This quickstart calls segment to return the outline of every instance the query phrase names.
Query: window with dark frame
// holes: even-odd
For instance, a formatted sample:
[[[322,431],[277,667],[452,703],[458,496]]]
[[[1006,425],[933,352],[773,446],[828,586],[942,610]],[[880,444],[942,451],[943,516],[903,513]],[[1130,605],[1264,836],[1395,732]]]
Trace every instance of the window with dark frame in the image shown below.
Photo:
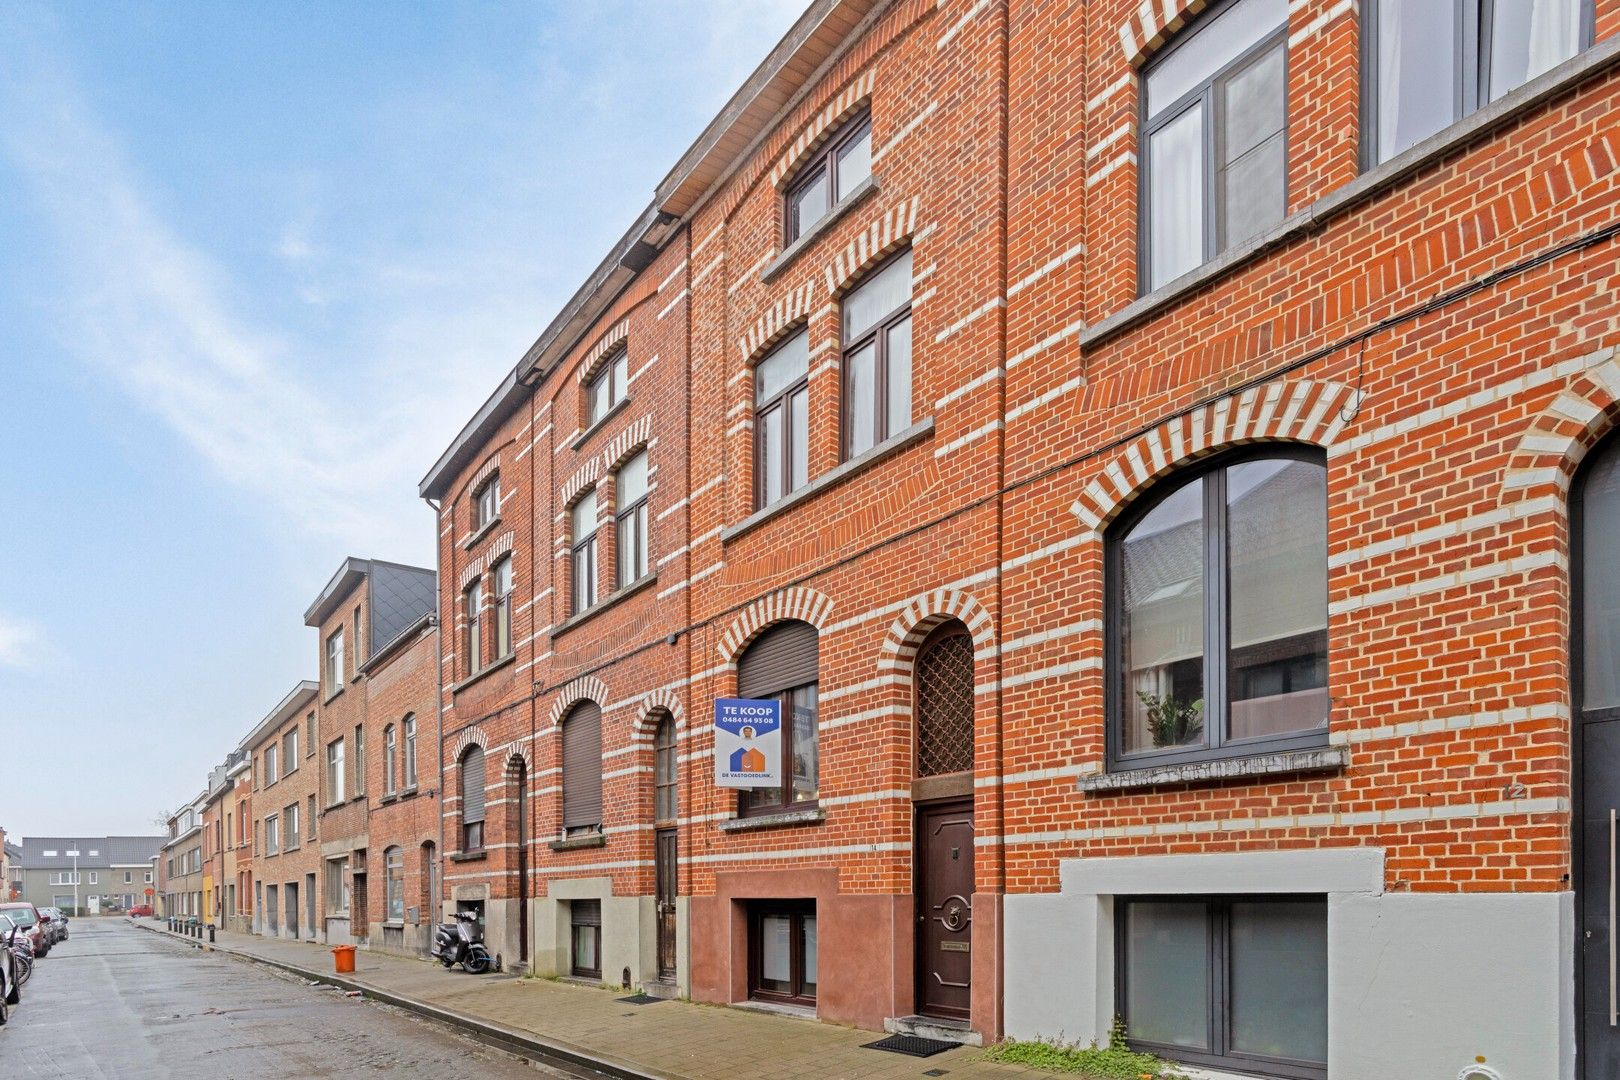
[[[1593,8],[1591,0],[1428,0],[1422,4],[1389,0],[1368,0],[1363,4],[1364,164],[1369,167],[1391,158],[1579,53],[1593,41]]]
[[[1116,999],[1130,1046],[1181,1062],[1299,1080],[1323,1080],[1327,1075],[1328,1009],[1327,904],[1322,896],[1269,895],[1250,897],[1164,897],[1120,898],[1116,903]]]
[[[809,401],[808,386],[808,332],[802,329],[779,344],[755,366],[755,390],[754,435],[755,507],[769,506],[808,482]]]
[[[283,737],[282,757],[283,775],[287,775],[297,770],[299,766],[298,744],[299,732],[296,726],[287,731]]]
[[[350,669],[351,676],[357,671],[364,658],[363,652],[364,640],[361,627],[362,615],[362,606],[356,603],[352,612],[352,623],[354,634],[354,641]]]
[[[509,554],[498,562],[493,570],[494,592],[494,658],[498,660],[510,656],[513,650],[512,624],[513,562]]]
[[[1141,292],[1149,292],[1190,271],[1284,218],[1286,203],[1286,124],[1287,0],[1227,0],[1202,15],[1145,68],[1142,80],[1142,197]]]
[[[327,745],[327,795],[329,806],[344,801],[347,795],[346,784],[345,741],[340,737]]]
[[[417,722],[414,715],[409,715],[403,720],[404,738],[404,754],[403,777],[405,789],[414,789],[417,785]]]
[[[599,900],[574,900],[569,902],[571,935],[570,972],[575,977],[601,979],[601,904]]]
[[[871,176],[871,123],[869,113],[864,110],[843,123],[798,170],[784,189],[784,245],[793,242],[855,192]]]
[[[843,374],[842,438],[844,459],[854,457],[910,426],[912,415],[912,338],[911,334],[912,252],[909,248],[889,259],[843,298],[841,309]]]
[[[594,488],[583,494],[571,509],[571,563],[572,583],[571,612],[576,615],[596,604],[598,583],[597,562],[597,518],[598,514],[597,493]]]
[[[782,703],[783,779],[779,786],[744,790],[739,795],[739,809],[743,815],[762,815],[815,806],[819,797],[818,698],[819,643],[815,627],[800,621],[784,621],[764,631],[741,656],[738,663],[738,695],[743,698],[761,700],[774,698]]]
[[[344,629],[340,626],[327,638],[326,645],[325,667],[326,681],[325,693],[329,697],[344,685],[343,666],[343,647]]]
[[[1107,556],[1109,651],[1108,761],[1111,768],[1129,768],[1318,746],[1325,742],[1331,701],[1327,681],[1327,541],[1325,457],[1313,448],[1273,446],[1225,455],[1175,476],[1135,506],[1110,529]]]
[[[495,473],[478,491],[475,498],[475,510],[474,531],[480,530],[498,517],[500,505],[500,495],[499,474]]]
[[[755,999],[802,1005],[815,1005],[818,973],[818,938],[815,902],[811,900],[756,901],[749,905],[749,996]]]
[[[587,383],[587,427],[599,423],[627,394],[628,368],[628,354],[626,348],[620,348],[612,358],[603,362],[598,370]]]
[[[464,644],[467,661],[467,675],[475,674],[484,667],[482,635],[483,584],[481,579],[475,579],[467,588],[463,595],[465,629],[464,634]]]
[[[666,714],[660,718],[655,733],[655,823],[674,823],[677,817],[678,805],[678,772],[675,730],[673,718]]]
[[[464,853],[482,851],[484,846],[485,796],[485,754],[482,747],[474,745],[465,751],[460,761],[459,776],[461,819],[461,848]]]
[[[582,701],[574,706],[562,722],[562,771],[561,782],[563,811],[562,820],[564,836],[576,836],[599,832],[603,823],[601,707],[596,702]]]
[[[394,794],[397,789],[397,767],[396,763],[397,739],[395,726],[391,724],[386,726],[384,736],[385,749],[384,776],[386,794]]]
[[[616,587],[623,588],[639,580],[649,572],[648,537],[648,459],[646,450],[642,450],[624,462],[615,475],[617,577]]]

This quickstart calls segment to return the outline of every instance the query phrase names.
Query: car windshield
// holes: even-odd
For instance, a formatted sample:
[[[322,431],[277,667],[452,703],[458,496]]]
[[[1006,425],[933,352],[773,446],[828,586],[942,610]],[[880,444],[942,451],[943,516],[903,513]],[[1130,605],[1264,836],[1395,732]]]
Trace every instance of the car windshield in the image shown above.
[[[25,928],[33,926],[36,920],[33,910],[24,908],[8,908],[0,912],[11,917],[16,924]]]

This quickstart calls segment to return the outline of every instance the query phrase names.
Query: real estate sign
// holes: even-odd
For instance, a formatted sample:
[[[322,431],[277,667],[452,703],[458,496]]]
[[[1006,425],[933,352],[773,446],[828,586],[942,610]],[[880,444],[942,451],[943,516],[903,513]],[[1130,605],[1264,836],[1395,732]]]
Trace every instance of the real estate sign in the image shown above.
[[[732,788],[748,788],[776,786],[782,783],[782,709],[780,700],[716,699],[715,704],[714,729],[716,786]]]

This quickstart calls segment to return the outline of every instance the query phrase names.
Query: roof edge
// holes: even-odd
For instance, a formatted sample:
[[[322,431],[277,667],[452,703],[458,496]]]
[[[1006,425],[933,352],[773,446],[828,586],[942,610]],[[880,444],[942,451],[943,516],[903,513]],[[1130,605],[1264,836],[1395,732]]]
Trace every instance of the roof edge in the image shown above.
[[[238,749],[251,749],[263,736],[266,731],[280,726],[292,715],[314,700],[318,692],[318,683],[306,679],[299,682],[243,739],[238,745]]]

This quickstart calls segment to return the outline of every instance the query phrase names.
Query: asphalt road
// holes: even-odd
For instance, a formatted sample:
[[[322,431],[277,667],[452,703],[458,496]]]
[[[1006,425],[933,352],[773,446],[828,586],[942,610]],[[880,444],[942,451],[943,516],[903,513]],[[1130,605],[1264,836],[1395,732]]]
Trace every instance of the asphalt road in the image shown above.
[[[37,967],[9,1024],[0,1029],[0,1076],[7,1078],[166,1078],[210,1080],[347,1077],[379,1073],[439,1080],[565,1077],[571,1074],[528,1063],[453,1032],[445,1026],[383,1004],[348,998],[339,990],[316,988],[293,976],[137,929],[121,918],[74,919],[69,940],[56,945]]]

